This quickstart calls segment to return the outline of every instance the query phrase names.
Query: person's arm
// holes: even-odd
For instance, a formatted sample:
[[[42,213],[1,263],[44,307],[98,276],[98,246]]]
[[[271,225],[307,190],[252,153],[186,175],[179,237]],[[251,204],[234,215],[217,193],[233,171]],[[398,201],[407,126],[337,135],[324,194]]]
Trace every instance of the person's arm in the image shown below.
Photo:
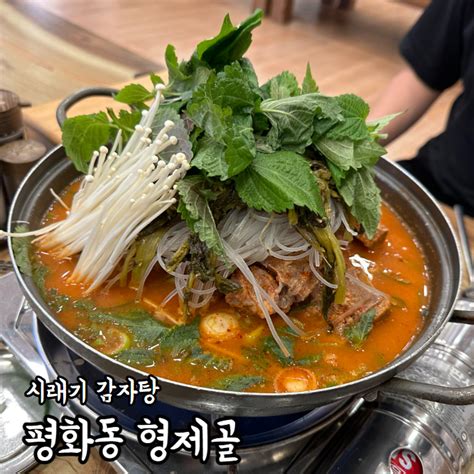
[[[439,96],[440,92],[432,89],[425,84],[416,74],[413,70],[408,67],[400,71],[390,82],[373,105],[372,104],[368,120],[374,120],[390,114],[401,112],[401,114],[394,119],[383,129],[382,133],[388,134],[387,139],[380,141],[382,145],[387,144],[399,136],[414,124],[425,112],[435,100]]]
[[[463,45],[463,32],[465,20],[472,17],[472,0],[466,0],[448,1],[444,0],[432,0],[416,23],[401,42],[400,51],[408,65],[393,79],[372,108],[370,119],[376,119],[382,116],[398,112],[405,112],[386,127],[385,131],[389,136],[385,143],[389,142],[397,137],[417,121],[429,107],[442,91],[454,85],[462,76],[463,51],[468,45]]]

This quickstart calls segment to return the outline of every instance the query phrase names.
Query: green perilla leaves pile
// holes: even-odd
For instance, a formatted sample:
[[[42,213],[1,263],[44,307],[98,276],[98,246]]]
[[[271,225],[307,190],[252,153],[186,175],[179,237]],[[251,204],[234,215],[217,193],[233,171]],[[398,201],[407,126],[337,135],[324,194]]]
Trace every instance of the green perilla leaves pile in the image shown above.
[[[301,213],[311,211],[322,223],[328,217],[330,196],[341,201],[369,238],[375,233],[380,217],[380,194],[373,177],[373,167],[386,150],[377,143],[379,133],[392,116],[368,124],[369,105],[357,95],[347,94],[331,97],[321,93],[308,65],[301,85],[291,72],[285,71],[263,84],[259,82],[251,62],[244,55],[252,42],[252,30],[261,24],[263,14],[259,9],[238,26],[234,26],[227,14],[217,36],[199,43],[189,61],[179,61],[172,45],[167,46],[165,57],[168,70],[168,81],[163,92],[165,99],[160,106],[153,128],[159,130],[167,119],[176,123],[173,132],[180,139],[176,147],[191,159],[192,167],[178,185],[179,197],[176,209],[188,225],[211,250],[223,254],[216,224],[229,208],[246,206],[260,210],[279,213],[288,212],[290,222],[295,223]],[[120,128],[124,141],[129,137],[154,94],[154,87],[147,88],[138,84],[129,84],[117,93],[115,100],[130,106],[118,114],[112,110],[68,119],[63,126],[63,142],[68,155],[79,171],[86,172],[93,151],[112,140]],[[152,86],[165,82],[153,73],[150,77]]]

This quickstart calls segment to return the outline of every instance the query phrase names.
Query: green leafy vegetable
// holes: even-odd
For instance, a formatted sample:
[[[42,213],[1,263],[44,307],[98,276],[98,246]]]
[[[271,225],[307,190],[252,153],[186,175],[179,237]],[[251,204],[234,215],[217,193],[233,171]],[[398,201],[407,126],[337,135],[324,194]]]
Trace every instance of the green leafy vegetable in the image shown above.
[[[126,328],[133,336],[135,342],[141,346],[122,351],[116,356],[119,360],[129,363],[148,365],[154,361],[154,353],[142,346],[158,345],[161,354],[168,355],[172,358],[184,360],[190,364],[222,371],[230,370],[232,363],[232,359],[216,356],[209,352],[202,350],[199,340],[199,321],[197,317],[192,323],[185,325],[180,325],[169,328],[162,324],[146,311],[138,309],[129,310],[125,308],[112,310],[97,308],[91,300],[80,300],[74,303],[76,308],[86,311],[90,320],[97,323],[107,323]],[[64,299],[65,303],[69,303],[69,299]]]
[[[251,346],[253,347],[245,347],[242,349],[242,353],[246,359],[247,359],[251,362],[253,367],[260,370],[266,370],[270,364],[265,356],[262,352],[259,347]]]
[[[223,108],[219,105],[213,102],[211,97],[207,96],[204,93],[198,96],[193,102],[188,105],[187,112],[189,117],[195,124],[206,132],[207,136],[212,138],[218,141],[222,141],[229,122],[230,117],[232,114],[232,110],[228,107]]]
[[[227,358],[223,357],[218,357],[213,354],[209,352],[205,352],[200,348],[194,348],[186,361],[193,365],[197,365],[201,366],[205,368],[209,368],[217,370],[224,372],[230,370],[232,367],[233,363],[232,359]]]
[[[373,327],[373,322],[377,311],[373,308],[362,314],[359,321],[355,324],[349,327],[344,330],[344,335],[350,342],[355,348],[360,348],[362,344],[366,339]]]
[[[167,135],[177,137],[177,143],[159,152],[158,159],[169,161],[174,153],[184,153],[189,161],[194,156],[188,174],[177,182],[177,205],[173,205],[147,228],[127,250],[120,276],[120,284],[126,284],[131,271],[131,282],[136,287],[155,253],[160,237],[152,232],[158,228],[174,224],[180,216],[186,223],[191,235],[167,262],[170,271],[183,261],[190,263],[191,273],[185,293],[189,293],[196,278],[202,281],[214,280],[220,292],[235,291],[235,284],[217,273],[217,264],[228,263],[217,225],[231,209],[247,206],[254,209],[278,213],[289,212],[290,222],[312,246],[324,254],[322,269],[325,278],[339,284],[336,292],[325,287],[322,303],[326,312],[333,301],[342,302],[345,289],[345,266],[339,243],[327,224],[331,209],[331,199],[340,200],[369,238],[375,234],[380,217],[380,194],[374,179],[374,166],[386,150],[376,142],[380,132],[394,116],[390,116],[368,123],[369,105],[354,93],[331,97],[320,94],[308,63],[301,87],[293,73],[285,70],[260,87],[252,63],[243,57],[251,42],[253,29],[261,23],[262,12],[258,10],[236,27],[227,14],[217,35],[199,43],[189,60],[179,60],[174,46],[168,45],[165,54],[169,82],[162,88],[163,99],[151,126],[153,140],[168,119],[175,125],[167,130]],[[130,137],[156,91],[137,84],[129,84],[116,95],[115,100],[130,106],[130,110],[115,110],[68,119],[63,126],[63,142],[78,171],[86,172],[94,150],[111,142],[119,130],[123,133],[119,150]],[[215,363],[204,353],[187,325],[176,331],[164,327],[161,333],[149,318],[144,320],[142,332],[138,334],[133,322],[122,323],[140,344],[159,343],[169,353],[172,345],[174,357],[189,358],[206,367]],[[153,73],[150,77],[153,87],[164,82]],[[100,311],[115,325],[115,315]],[[182,341],[175,346],[167,342],[174,337]],[[33,272],[24,262],[25,272]]]
[[[126,328],[132,333],[136,342],[142,345],[150,345],[154,344],[167,334],[170,330],[159,322],[149,313],[143,310],[121,311],[106,311],[102,309],[95,309],[91,311],[89,309],[89,318],[91,321],[112,323]]]
[[[133,258],[134,264],[131,274],[130,285],[137,289],[150,263],[156,255],[156,250],[160,241],[167,229],[165,227],[143,237],[137,241],[135,254]]]
[[[189,61],[179,61],[174,46],[168,45],[165,53],[169,82],[163,92],[166,99],[161,105],[152,127],[154,135],[168,119],[177,125],[169,132],[178,138],[178,143],[162,152],[160,157],[166,160],[174,153],[183,152],[189,158],[196,152],[192,165],[199,177],[190,175],[191,181],[181,185],[179,211],[190,227],[219,255],[223,254],[207,198],[198,189],[204,178],[225,181],[234,178],[239,197],[250,206],[272,212],[282,212],[295,206],[303,206],[323,216],[324,204],[320,192],[309,175],[309,167],[301,157],[296,158],[290,169],[290,160],[273,152],[292,152],[309,156],[308,151],[313,145],[325,159],[337,189],[354,216],[370,234],[378,223],[380,199],[377,193],[371,170],[385,150],[376,141],[379,131],[395,116],[389,116],[367,124],[369,107],[365,101],[350,93],[331,98],[320,94],[308,63],[301,87],[292,72],[285,71],[272,78],[260,88],[253,66],[243,55],[251,43],[252,30],[261,23],[262,12],[258,10],[238,26],[234,26],[227,14],[220,31],[215,37],[200,42]],[[122,111],[117,115],[109,111],[110,119],[104,112],[69,119],[64,126],[64,144],[76,167],[85,173],[93,151],[110,140],[114,131],[121,128],[124,139],[129,137],[140,116],[140,111]],[[116,99],[137,108],[146,108],[145,102],[151,99],[154,92],[139,84],[129,84],[117,94]],[[150,77],[153,86],[164,81],[153,73]],[[274,157],[264,162],[262,152]]]
[[[251,165],[235,178],[236,188],[241,198],[249,207],[270,212],[283,212],[296,206],[306,207],[319,215],[326,215],[317,183],[307,160],[300,155],[287,151],[282,151],[270,154],[257,153]]]
[[[94,311],[96,309],[96,305],[93,301],[89,299],[83,298],[84,299],[75,300],[73,303],[73,308],[81,310],[87,313],[90,312]]]
[[[282,366],[294,365],[294,352],[295,338],[286,336],[281,336],[281,339],[284,345],[287,349],[291,357],[286,357],[274,339],[270,335],[269,337],[264,338],[262,348],[263,352],[273,355]]]
[[[379,272],[379,274],[396,282],[403,285],[409,285],[413,283],[409,280],[410,279],[405,278],[398,272],[392,270],[388,268],[384,268],[382,272]]]
[[[205,138],[200,141],[199,147],[192,162],[192,166],[205,172],[208,177],[218,177],[224,180],[228,179],[228,166],[225,157],[225,145],[209,138]]]
[[[120,351],[115,357],[119,361],[126,364],[146,366],[151,366],[155,361],[155,355],[153,351],[148,349],[138,348],[131,348]]]
[[[321,359],[322,358],[322,354],[313,354],[308,356],[300,358],[295,361],[296,364],[302,366],[311,366],[318,363]]]
[[[166,121],[169,120],[175,124],[168,132],[169,136],[175,136],[178,140],[176,144],[169,146],[159,154],[161,159],[168,161],[173,154],[184,153],[190,160],[193,156],[192,147],[189,137],[189,133],[182,118],[178,112],[171,106],[161,105],[155,116],[151,126],[153,137],[163,128]]]
[[[356,164],[354,160],[354,142],[348,139],[336,140],[329,139],[325,136],[323,136],[314,143],[317,149],[333,164],[342,170],[348,170],[352,168],[356,168]]]
[[[248,80],[247,72],[242,67],[238,60],[233,63],[224,67],[223,71],[218,73],[215,81],[210,79],[207,84],[210,84],[208,92],[214,102],[224,107],[230,107],[234,114],[239,113],[250,113],[259,102],[260,98],[258,90],[253,83]]]
[[[192,104],[188,109],[191,118],[195,117],[195,119],[205,123],[199,119],[198,108],[205,107],[211,108],[211,104],[217,106],[221,109],[227,109],[229,112],[234,111],[238,113],[250,113],[259,97],[246,79],[240,64],[237,61],[230,66],[226,66],[223,71],[217,74],[211,73],[206,83],[201,85],[193,94],[192,100]],[[210,134],[210,136],[216,137]]]
[[[47,289],[45,285],[45,280],[48,274],[48,269],[39,262],[32,251],[32,237],[12,237],[12,248],[16,263],[20,270],[25,276],[31,276],[43,298],[51,299],[53,307],[60,309],[61,301],[61,295],[57,295],[58,299],[55,301],[56,294]],[[20,224],[15,227],[15,233],[23,233],[29,231],[29,227],[24,224]]]
[[[251,164],[256,154],[256,146],[252,126],[252,120],[250,116],[239,116],[234,118],[233,124],[228,130],[224,138],[227,147],[224,154],[224,158],[227,165],[227,177],[231,177],[239,174]]]
[[[363,140],[369,137],[369,130],[365,122],[369,111],[369,106],[359,97],[352,94],[345,94],[340,96],[336,97],[337,102],[340,106],[342,115],[344,119],[336,124],[327,131],[326,136],[329,140],[350,140],[354,142],[356,141]]]
[[[267,98],[276,99],[282,99],[287,97],[300,95],[301,92],[296,77],[291,72],[285,71],[274,77],[262,86],[262,91]]]
[[[47,268],[43,265],[41,265],[37,262],[33,262],[32,267],[33,272],[32,277],[42,296],[45,297],[47,294],[47,292],[45,284],[45,280],[49,272]]]
[[[338,304],[342,304],[344,300],[346,288],[345,277],[345,273],[346,269],[344,257],[336,237],[329,226],[323,228],[315,226],[313,226],[312,231],[320,245],[324,250],[325,260],[326,258],[325,268],[331,275],[334,274],[335,278],[331,278],[338,286],[334,293],[334,301]],[[326,314],[326,310],[322,312]]]
[[[381,201],[380,192],[374,180],[370,169],[364,167],[359,170],[351,170],[338,188],[339,191],[345,202],[350,208],[352,214],[363,227],[367,236],[370,240],[374,236],[377,229],[380,218],[380,209]]]
[[[354,144],[354,160],[357,167],[359,166],[373,167],[377,163],[378,159],[386,153],[386,149],[372,139],[365,139],[365,140],[358,142]]]
[[[142,114],[138,111],[129,112],[125,110],[120,110],[118,117],[112,108],[108,108],[107,111],[108,114],[111,119],[110,127],[112,128],[115,126],[122,130],[122,137],[123,141],[128,141],[128,140],[134,131],[136,125],[138,124]]]
[[[228,14],[226,15],[221,30],[217,36],[208,40],[203,41],[198,44],[196,51],[197,58],[204,61],[214,68],[218,68],[242,58],[251,43],[252,37],[252,30],[260,25],[263,15],[262,10],[257,9],[254,13],[238,26],[236,28],[232,23]]]
[[[337,97],[337,101],[341,107],[345,117],[359,118],[365,120],[370,112],[369,106],[364,100],[357,96],[353,94],[344,94]]]
[[[179,92],[179,97],[185,101],[190,99],[194,90],[200,85],[206,82],[212,70],[202,64],[198,61],[178,62],[174,45],[168,45],[165,52],[165,59],[168,70],[168,77],[169,81],[168,88],[168,92]]]
[[[348,172],[341,169],[330,161],[327,161],[327,166],[330,171],[331,175],[332,178],[337,188],[338,187],[339,187],[345,178]]]
[[[367,123],[367,125],[371,132],[377,134],[382,130],[394,119],[398,116],[401,115],[401,111],[397,113],[391,114],[371,121]]]
[[[201,241],[206,243],[209,249],[213,250],[219,255],[224,255],[222,243],[220,236],[217,230],[213,215],[210,209],[207,198],[203,195],[202,188],[205,187],[205,179],[200,176],[189,176],[179,182],[178,187],[178,192],[180,196],[178,211],[186,222],[189,228],[198,235]]]
[[[365,139],[369,136],[369,133],[366,126],[365,121],[357,117],[350,117],[341,122],[337,124],[327,132],[326,137],[331,140],[343,140],[348,139],[352,141],[357,141]]]
[[[31,248],[31,244],[32,238],[28,237],[13,237],[12,240],[12,247],[13,253],[15,257],[15,262],[23,274],[29,276],[33,276],[33,271],[30,254]],[[15,227],[15,233],[21,233],[28,232],[29,230],[28,226],[24,224],[20,224]]]
[[[116,101],[131,105],[141,104],[153,98],[154,93],[147,90],[143,85],[139,84],[129,84],[120,90],[115,97]]]
[[[186,81],[192,77],[185,72],[185,63],[178,64],[178,59],[176,53],[175,47],[171,44],[166,47],[165,53],[165,59],[168,70],[168,77],[171,84],[178,80],[179,81]]]
[[[333,126],[337,124],[340,120],[336,118],[330,118],[322,116],[316,116],[313,122],[313,134],[312,138],[313,144],[316,144],[319,139],[325,136],[325,135]]]
[[[53,288],[47,292],[47,301],[49,306],[57,313],[61,312],[70,302],[70,298],[66,295],[60,294],[57,290]]]
[[[325,318],[327,316],[329,307],[333,300],[339,304],[344,303],[345,291],[345,261],[338,241],[331,229],[327,224],[323,228],[313,216],[304,211],[299,210],[297,229],[304,238],[316,249],[324,255],[322,264],[325,278],[329,281],[331,281],[338,285],[335,291],[326,286],[323,287],[322,311]]]
[[[314,354],[300,358],[294,358],[294,348],[296,340],[294,335],[286,335],[281,337],[284,344],[290,354],[290,358],[285,356],[273,338],[269,336],[263,339],[262,348],[257,350],[262,358],[262,354],[269,354],[276,358],[281,366],[285,367],[293,365],[310,366],[318,363],[321,359],[321,354]],[[264,359],[260,360],[255,354],[249,353],[248,359],[257,362],[257,367],[264,369],[268,366],[268,361]]]
[[[230,391],[235,391],[240,392],[245,390],[254,386],[263,384],[266,380],[264,377],[260,376],[242,375],[236,374],[234,375],[230,375],[218,380],[213,384],[213,388]]]
[[[103,111],[96,114],[85,115],[73,117],[66,120],[63,126],[62,135],[62,139],[67,155],[73,162],[76,168],[81,172],[86,173],[94,151],[109,141],[111,136],[111,127],[107,116]]]
[[[150,79],[154,87],[155,86],[159,84],[164,84],[164,82],[162,78],[154,73],[151,73],[150,75]]]
[[[202,59],[203,54],[209,49],[214,47],[230,36],[230,35],[236,31],[236,29],[233,24],[230,18],[229,14],[226,14],[223,21],[220,32],[215,37],[205,40],[201,41],[198,45],[196,49],[197,58]]]
[[[256,73],[252,64],[247,58],[243,58],[239,60],[239,64],[240,64],[246,79],[253,88],[258,89],[258,79]]]
[[[169,353],[172,358],[177,359],[177,358],[184,359],[190,356],[196,348],[199,348],[199,319],[195,317],[195,320],[190,324],[174,326],[169,331],[161,340],[159,345],[161,353]]]
[[[302,94],[315,93],[319,92],[319,89],[312,75],[310,64],[308,63],[306,68],[306,72],[303,80],[302,87]]]
[[[267,116],[273,127],[270,133],[275,135],[275,140],[277,140],[282,148],[300,153],[303,153],[307,146],[311,144],[313,132],[313,119],[317,113],[330,118],[337,118],[340,110],[339,106],[334,99],[326,97],[315,93],[289,97],[279,99],[267,99],[262,102],[260,106],[260,111]]]
[[[192,100],[188,105],[187,112],[190,118],[196,125],[204,130],[207,136],[221,143],[225,143],[229,149],[236,148],[241,151],[252,154],[251,145],[254,140],[250,117],[243,117],[239,114],[249,114],[260,100],[255,86],[248,81],[247,74],[238,62],[234,62],[216,75],[212,73],[205,84],[203,84],[193,93]],[[243,144],[233,142],[236,133],[241,131],[245,130],[245,140]],[[232,160],[228,157],[228,162],[232,168]]]
[[[216,272],[215,277],[215,282],[216,288],[221,294],[225,295],[240,290],[241,288],[240,284],[236,282],[230,278],[225,278],[220,274]]]

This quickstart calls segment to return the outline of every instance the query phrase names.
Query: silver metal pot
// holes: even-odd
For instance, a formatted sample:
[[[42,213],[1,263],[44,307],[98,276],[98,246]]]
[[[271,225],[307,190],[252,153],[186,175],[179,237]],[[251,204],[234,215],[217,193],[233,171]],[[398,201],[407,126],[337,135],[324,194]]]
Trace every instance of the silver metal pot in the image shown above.
[[[393,162],[382,159],[377,167],[376,174],[383,198],[408,225],[423,248],[431,278],[431,299],[423,329],[408,349],[387,366],[361,379],[341,385],[313,391],[298,393],[246,393],[225,391],[193,386],[161,378],[161,401],[180,407],[197,411],[239,416],[267,416],[299,412],[356,395],[364,394],[368,398],[373,398],[378,391],[403,393],[431,400],[455,404],[474,404],[474,386],[456,389],[399,379],[393,377],[415,360],[432,344],[453,313],[458,318],[472,323],[474,319],[474,302],[462,301],[456,306],[460,291],[461,270],[459,249],[451,226],[440,208],[424,187]],[[60,191],[79,175],[66,157],[62,146],[57,146],[28,175],[20,187],[11,207],[7,229],[13,231],[16,221],[30,222],[31,229],[38,228],[42,217],[52,201],[50,188]],[[21,274],[15,262],[14,270],[27,300],[39,318],[49,330],[74,352],[99,368],[105,373],[121,378],[128,376],[140,377],[145,376],[144,372],[121,363],[103,354],[86,344],[63,327],[47,306],[31,278]],[[58,110],[58,119],[64,120],[66,109],[75,102],[74,97],[66,99]],[[93,90],[78,92],[81,98],[94,94]],[[14,258],[10,239],[9,244],[10,253],[13,263]]]
[[[2,170],[1,163],[0,166],[0,229],[4,229],[6,224],[7,218],[7,205],[5,197],[4,188],[3,190]]]

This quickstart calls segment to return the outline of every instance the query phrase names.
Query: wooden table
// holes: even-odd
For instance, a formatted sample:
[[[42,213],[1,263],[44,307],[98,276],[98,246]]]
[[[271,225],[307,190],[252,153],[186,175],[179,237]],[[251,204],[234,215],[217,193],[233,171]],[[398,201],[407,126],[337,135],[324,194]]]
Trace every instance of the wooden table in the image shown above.
[[[260,8],[264,11],[266,16],[280,23],[288,23],[292,18],[294,2],[293,0],[253,0],[253,9]],[[348,10],[354,8],[356,0],[322,0],[322,3],[327,6],[335,7],[344,10]]]
[[[23,110],[23,114],[26,124],[37,132],[42,134],[52,142],[57,144],[61,142],[61,131],[56,119],[56,109],[63,98],[39,105]],[[111,107],[116,111],[128,106],[115,102],[112,98],[104,97],[92,97],[81,101],[76,105],[72,107],[68,114],[70,116],[93,113],[101,110],[105,111],[106,107]],[[152,86],[148,76],[142,76],[133,79],[107,87],[111,87],[119,89],[128,84],[133,83],[141,84],[150,90]],[[163,77],[166,75],[158,73]],[[98,83],[97,86],[104,86]]]
[[[253,0],[253,9],[260,8],[265,12],[266,17],[268,17],[279,23],[286,23],[291,21],[293,14],[294,0]],[[354,8],[356,4],[356,0],[322,0],[322,4],[327,7],[332,7],[344,10],[349,10]],[[429,4],[430,0],[395,0],[397,1],[407,3],[421,8],[425,8]]]

